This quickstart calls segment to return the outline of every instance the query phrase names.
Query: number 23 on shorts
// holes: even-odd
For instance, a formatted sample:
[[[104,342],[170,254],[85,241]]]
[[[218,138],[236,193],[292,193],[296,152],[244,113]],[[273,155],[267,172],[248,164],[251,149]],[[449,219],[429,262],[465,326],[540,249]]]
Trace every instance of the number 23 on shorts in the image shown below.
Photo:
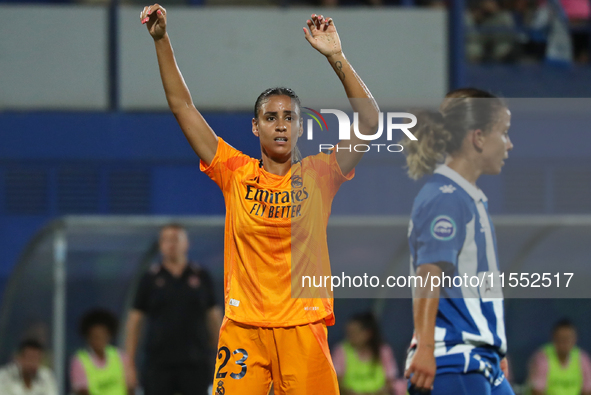
[[[247,371],[247,367],[245,363],[248,357],[247,351],[241,348],[236,349],[231,353],[229,349],[225,346],[219,347],[217,358],[221,360],[223,357],[223,361],[219,367],[216,373],[216,379],[222,379],[226,378],[228,372],[223,371],[227,364],[229,360],[231,355],[241,354],[243,356],[239,360],[235,361],[236,366],[237,364],[241,369],[239,373],[230,373],[230,377],[237,380],[242,378],[246,375]]]

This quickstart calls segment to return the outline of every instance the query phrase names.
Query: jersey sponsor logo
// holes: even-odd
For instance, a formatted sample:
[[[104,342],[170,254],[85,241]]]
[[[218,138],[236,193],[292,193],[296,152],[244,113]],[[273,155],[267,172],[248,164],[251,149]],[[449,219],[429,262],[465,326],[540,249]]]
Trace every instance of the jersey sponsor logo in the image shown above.
[[[239,300],[231,299],[230,298],[229,305],[237,307],[240,305],[240,301]]]
[[[276,218],[287,219],[301,216],[302,202],[309,198],[309,194],[305,187],[288,191],[274,191],[262,189],[247,185],[246,192],[244,199],[247,201],[254,201],[249,213],[250,215],[271,218]],[[300,176],[294,176],[299,178],[298,184],[302,182]],[[292,186],[295,180],[292,177]]]
[[[453,193],[456,189],[453,185],[449,184],[451,185],[446,185],[442,186],[439,188],[442,192],[443,193]]]
[[[439,240],[445,241],[450,240],[455,237],[456,231],[456,226],[454,221],[448,216],[443,215],[435,218],[432,223],[431,228],[431,232],[432,236]]]

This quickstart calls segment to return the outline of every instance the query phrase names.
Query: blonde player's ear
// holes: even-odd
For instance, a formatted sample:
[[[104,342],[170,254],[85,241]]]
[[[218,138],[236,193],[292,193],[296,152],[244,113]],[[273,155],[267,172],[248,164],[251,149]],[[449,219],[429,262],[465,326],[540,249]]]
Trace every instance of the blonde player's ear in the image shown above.
[[[298,138],[302,136],[303,134],[303,127],[302,118],[300,118],[299,126],[298,137]]]
[[[252,131],[255,136],[259,137],[258,124],[257,120],[254,117],[252,120]]]
[[[486,137],[483,131],[479,129],[474,130],[469,132],[471,136],[470,136],[472,140],[472,143],[477,152],[482,152]]]

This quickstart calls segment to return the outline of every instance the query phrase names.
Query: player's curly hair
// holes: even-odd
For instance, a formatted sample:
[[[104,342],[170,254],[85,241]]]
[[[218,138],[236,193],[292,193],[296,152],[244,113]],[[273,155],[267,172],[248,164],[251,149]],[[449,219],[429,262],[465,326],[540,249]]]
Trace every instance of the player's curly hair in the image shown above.
[[[567,328],[572,329],[576,331],[576,327],[574,323],[569,319],[567,318],[563,318],[555,323],[552,329],[552,333],[554,336],[559,329]]]
[[[301,108],[301,103],[299,98],[292,89],[284,87],[274,87],[266,90],[259,95],[255,103],[254,110],[254,117],[257,121],[259,117],[259,111],[263,103],[267,101],[270,97],[275,96],[282,96],[284,95],[289,97],[297,104],[298,110]],[[292,151],[292,163],[296,163],[302,159],[299,149],[296,144]]]
[[[110,333],[111,337],[115,337],[117,333],[119,324],[116,316],[111,312],[105,309],[99,308],[95,308],[85,313],[81,319],[79,325],[79,331],[80,335],[86,338],[90,331],[90,329],[98,325],[105,326]]]
[[[362,328],[364,330],[371,332],[371,335],[368,341],[368,345],[372,355],[372,361],[376,363],[380,362],[381,349],[383,342],[380,329],[379,324],[375,316],[372,312],[362,312],[354,315],[350,318],[349,322],[357,322]]]
[[[498,119],[498,111],[506,108],[506,104],[499,98],[488,92],[473,88],[464,88],[449,92],[441,104],[438,112],[423,111],[416,114],[417,118],[417,125],[410,130],[418,140],[414,141],[405,136],[399,143],[404,147],[409,176],[414,179],[418,179],[425,175],[433,173],[437,164],[443,163],[447,155],[459,150],[468,131],[479,129],[487,133]]]

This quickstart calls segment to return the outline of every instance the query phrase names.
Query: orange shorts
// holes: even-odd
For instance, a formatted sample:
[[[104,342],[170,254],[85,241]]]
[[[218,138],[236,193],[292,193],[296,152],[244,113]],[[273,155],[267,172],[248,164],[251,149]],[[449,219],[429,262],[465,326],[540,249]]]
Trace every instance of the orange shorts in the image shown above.
[[[213,395],[267,395],[273,382],[275,395],[308,395],[312,394],[339,395],[338,383],[328,346],[326,325],[322,322],[292,327],[265,328],[246,325],[224,318],[221,328],[214,376]]]

